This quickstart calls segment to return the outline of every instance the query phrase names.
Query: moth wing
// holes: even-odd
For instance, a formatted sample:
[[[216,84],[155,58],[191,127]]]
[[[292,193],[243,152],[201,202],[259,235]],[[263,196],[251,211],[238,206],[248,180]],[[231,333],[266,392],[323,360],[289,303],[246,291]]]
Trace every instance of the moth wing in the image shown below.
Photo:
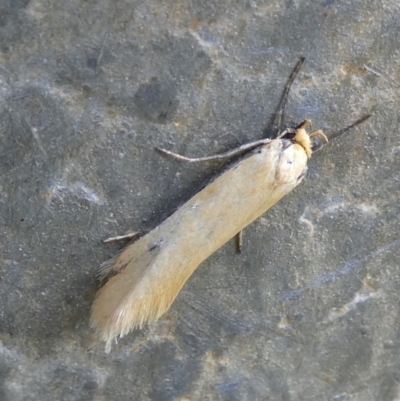
[[[285,146],[288,144],[281,140],[275,140],[257,150],[251,155],[225,172],[193,197],[160,225],[136,242],[130,245],[116,258],[109,263],[106,268],[108,272],[120,272],[112,278],[99,290],[92,308],[91,323],[102,340],[106,341],[106,350],[110,350],[112,340],[119,336],[123,336],[133,329],[155,321],[169,308],[184,284],[198,266],[204,260],[250,223],[262,214],[300,183],[307,161],[306,152],[296,145]]]

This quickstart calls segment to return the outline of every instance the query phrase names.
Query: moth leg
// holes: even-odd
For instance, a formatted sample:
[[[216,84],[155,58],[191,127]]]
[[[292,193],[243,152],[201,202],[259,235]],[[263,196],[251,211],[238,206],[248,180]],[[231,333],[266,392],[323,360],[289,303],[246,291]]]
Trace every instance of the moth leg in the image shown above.
[[[271,139],[263,139],[255,141],[240,146],[230,151],[224,153],[211,156],[192,158],[181,155],[165,149],[156,147],[157,150],[162,153],[177,159],[189,162],[202,162],[216,160],[223,160],[234,156],[241,153],[255,148],[259,146],[269,144],[271,141]]]
[[[327,137],[323,132],[322,130],[318,130],[311,132],[309,135],[310,138],[317,136],[322,136],[325,140],[327,142],[329,141]]]
[[[116,241],[129,239],[130,240],[134,238],[140,234],[139,232],[132,232],[134,233],[130,233],[123,235],[108,238],[102,242],[106,243],[112,242]]]
[[[236,238],[237,252],[240,253],[242,252],[243,244],[243,229],[236,234]]]

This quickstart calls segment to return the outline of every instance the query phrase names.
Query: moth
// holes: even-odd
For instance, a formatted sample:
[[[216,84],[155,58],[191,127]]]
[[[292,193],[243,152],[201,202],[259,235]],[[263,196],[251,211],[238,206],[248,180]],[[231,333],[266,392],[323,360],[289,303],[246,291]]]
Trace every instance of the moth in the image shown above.
[[[113,340],[122,337],[135,328],[141,328],[144,324],[154,322],[167,311],[188,279],[202,262],[301,183],[307,173],[307,162],[313,151],[312,137],[323,137],[325,143],[329,140],[321,130],[308,133],[305,128],[311,124],[310,120],[306,120],[294,129],[288,129],[279,134],[276,139],[265,139],[247,144],[227,153],[206,158],[190,159],[160,148],[163,153],[190,162],[225,158],[240,155],[239,159],[195,195],[158,226],[128,246],[114,258],[102,265],[100,276],[105,283],[98,292],[91,311],[91,324],[100,339],[106,342],[106,352],[110,351]],[[368,118],[366,116],[345,129],[349,129]],[[302,58],[294,70],[295,74],[304,61]],[[289,90],[282,97],[285,104]]]

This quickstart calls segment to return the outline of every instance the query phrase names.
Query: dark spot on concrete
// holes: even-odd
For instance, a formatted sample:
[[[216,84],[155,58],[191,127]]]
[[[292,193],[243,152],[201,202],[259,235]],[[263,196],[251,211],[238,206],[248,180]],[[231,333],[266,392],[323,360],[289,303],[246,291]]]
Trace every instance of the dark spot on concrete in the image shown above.
[[[141,117],[154,123],[165,124],[172,120],[179,104],[179,100],[177,98],[177,92],[175,87],[167,83],[152,82],[150,83],[141,85],[136,93],[134,97],[134,103],[137,107],[138,113]]]
[[[97,67],[98,63],[96,58],[89,58],[87,61],[87,67],[93,69],[94,71]]]

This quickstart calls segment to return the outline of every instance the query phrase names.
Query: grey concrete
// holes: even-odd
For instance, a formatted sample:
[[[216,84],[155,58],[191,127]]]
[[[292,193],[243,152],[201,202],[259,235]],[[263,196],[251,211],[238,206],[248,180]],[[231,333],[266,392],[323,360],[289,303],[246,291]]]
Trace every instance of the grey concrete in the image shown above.
[[[398,400],[400,396],[400,143],[399,134],[400,52],[400,4],[397,0],[179,1],[92,1],[0,0],[0,233],[0,399],[5,401],[32,400],[152,400],[156,401],[233,400],[347,401]],[[169,312],[155,324],[126,336],[108,356],[88,326],[89,312],[97,287],[95,276],[99,265],[117,252],[124,244],[101,244],[106,237],[149,227],[193,194],[201,183],[217,171],[216,165],[188,165],[159,155],[153,148],[158,145],[189,155],[209,155],[261,137],[277,104],[287,78],[300,55],[308,59],[292,89],[286,113],[286,124],[296,124],[307,118],[330,134],[372,111],[372,119],[331,143],[311,159],[307,180],[276,207],[245,230],[243,255],[236,255],[233,240],[207,260],[191,278]]]

